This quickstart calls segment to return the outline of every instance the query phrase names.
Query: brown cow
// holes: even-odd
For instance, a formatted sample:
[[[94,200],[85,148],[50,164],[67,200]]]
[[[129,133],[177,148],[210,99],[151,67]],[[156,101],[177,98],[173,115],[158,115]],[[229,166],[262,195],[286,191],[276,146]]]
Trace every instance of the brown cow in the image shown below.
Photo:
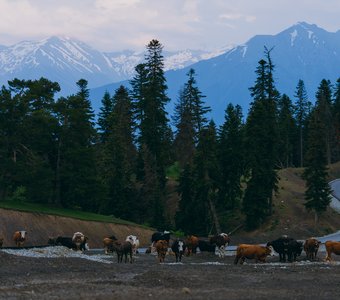
[[[125,263],[127,263],[127,258],[129,254],[130,259],[130,263],[132,263],[132,255],[133,247],[131,243],[127,241],[120,242],[118,241],[114,241],[113,244],[113,249],[115,252],[116,250],[118,263],[122,263],[123,256],[125,256]]]
[[[251,245],[247,244],[240,244],[237,248],[236,258],[235,256],[234,264],[237,264],[240,259],[241,259],[240,265],[241,264],[243,264],[246,258],[249,259],[255,259],[256,264],[259,260],[261,262],[265,262],[267,256],[272,255],[274,249],[270,246]]]
[[[193,235],[189,235],[191,236],[187,236],[186,240],[185,238],[185,243],[187,247],[187,254],[189,257],[192,253],[196,253],[196,250],[198,246],[199,242],[199,238]]]
[[[327,255],[325,259],[326,261],[330,261],[332,260],[331,255],[333,253],[337,255],[340,255],[340,242],[334,241],[326,241],[325,244]]]
[[[158,258],[160,263],[164,262],[166,254],[168,250],[168,242],[165,240],[160,240],[155,243],[155,247],[158,254]]]
[[[107,237],[103,239],[104,251],[105,254],[109,254],[107,253],[115,251],[113,249],[113,245],[114,241],[118,240],[115,237],[114,239],[110,237]]]
[[[306,252],[306,256],[308,260],[312,260],[316,259],[317,254],[319,247],[319,246],[321,243],[321,242],[314,238],[310,238],[306,240],[304,244],[304,251]]]
[[[17,247],[23,247],[25,240],[26,242],[26,238],[27,232],[25,231],[16,231],[13,236],[13,239]]]

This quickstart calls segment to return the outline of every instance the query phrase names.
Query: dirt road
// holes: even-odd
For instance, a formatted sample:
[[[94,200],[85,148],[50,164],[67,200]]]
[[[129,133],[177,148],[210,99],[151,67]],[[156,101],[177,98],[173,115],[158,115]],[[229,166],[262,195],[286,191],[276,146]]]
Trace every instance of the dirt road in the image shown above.
[[[184,257],[183,262],[176,264],[173,256],[167,256],[165,264],[159,264],[155,256],[144,254],[138,254],[133,264],[127,263],[117,264],[115,256],[107,256],[99,261],[92,261],[77,257],[64,257],[48,258],[26,257],[13,255],[0,251],[0,299],[126,299],[130,300],[143,299],[263,299],[340,299],[340,257],[335,257],[334,263],[323,263],[324,253],[319,253],[320,261],[311,263],[306,261],[304,254],[297,263],[278,263],[278,257],[270,257],[266,264],[255,264],[253,260],[243,265],[233,265],[234,256],[230,255],[224,258],[220,258],[212,254],[201,253],[191,257]]]

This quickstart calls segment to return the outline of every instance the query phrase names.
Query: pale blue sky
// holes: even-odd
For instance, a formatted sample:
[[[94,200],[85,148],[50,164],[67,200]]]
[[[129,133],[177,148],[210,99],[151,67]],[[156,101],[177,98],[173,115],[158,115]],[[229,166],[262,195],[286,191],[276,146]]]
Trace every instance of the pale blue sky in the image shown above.
[[[320,27],[332,32],[340,30],[340,0],[335,0],[0,0],[0,44],[8,46],[23,40],[39,40],[54,35],[73,37],[85,42],[96,49],[104,51],[114,51],[126,49],[143,50],[148,42],[155,37],[164,45],[165,50],[194,49],[214,49],[229,45],[235,45],[245,43],[248,39],[257,34],[275,34],[300,21],[316,24]]]

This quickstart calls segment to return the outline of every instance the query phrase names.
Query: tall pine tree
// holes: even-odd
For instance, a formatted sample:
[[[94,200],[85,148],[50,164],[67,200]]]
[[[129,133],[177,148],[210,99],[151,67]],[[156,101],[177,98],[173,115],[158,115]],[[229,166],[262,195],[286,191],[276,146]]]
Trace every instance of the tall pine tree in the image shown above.
[[[246,224],[248,229],[253,229],[260,225],[272,212],[272,204],[273,192],[277,190],[277,184],[278,180],[276,168],[278,155],[277,142],[278,138],[277,119],[277,102],[279,94],[274,85],[273,74],[274,67],[270,57],[270,52],[266,49],[265,53],[267,60],[261,59],[256,70],[257,78],[254,87],[250,88],[251,94],[254,100],[251,105],[246,124],[246,136],[249,177],[243,201],[243,209],[246,216]]]
[[[318,102],[316,107],[312,113],[309,123],[308,140],[306,158],[306,167],[304,171],[303,176],[306,181],[307,188],[305,194],[305,207],[309,210],[314,211],[315,219],[315,223],[317,223],[320,214],[326,210],[331,200],[330,196],[331,190],[328,184],[327,177],[328,177],[327,166],[327,146],[325,133],[325,124],[323,120],[323,109]]]

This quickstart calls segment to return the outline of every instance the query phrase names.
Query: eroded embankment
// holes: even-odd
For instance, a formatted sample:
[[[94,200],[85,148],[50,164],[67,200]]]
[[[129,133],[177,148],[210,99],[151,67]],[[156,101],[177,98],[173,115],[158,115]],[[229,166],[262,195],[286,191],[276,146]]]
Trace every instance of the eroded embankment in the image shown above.
[[[119,239],[124,239],[128,235],[133,234],[138,236],[142,247],[150,244],[150,237],[154,231],[137,226],[91,221],[86,221],[65,217],[36,213],[23,212],[5,209],[0,209],[0,237],[4,237],[3,247],[13,247],[15,245],[12,239],[13,233],[18,230],[25,230],[27,233],[27,237],[26,246],[45,245],[50,237],[56,237],[60,235],[65,236],[72,236],[74,232],[80,231],[89,237],[89,243],[91,248],[98,248],[102,247],[102,241],[105,236],[115,235]]]

